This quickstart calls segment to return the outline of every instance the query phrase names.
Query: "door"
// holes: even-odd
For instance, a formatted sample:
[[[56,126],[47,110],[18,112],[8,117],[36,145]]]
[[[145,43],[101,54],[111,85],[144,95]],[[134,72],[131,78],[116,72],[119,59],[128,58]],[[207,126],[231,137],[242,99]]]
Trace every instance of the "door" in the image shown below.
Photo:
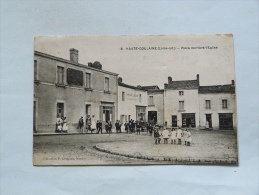
[[[222,130],[233,130],[233,117],[232,113],[221,113],[223,114],[219,114],[219,129]]]
[[[209,123],[209,128],[212,128],[212,121],[211,114],[206,114],[206,121],[210,122]]]
[[[183,113],[182,116],[182,127],[186,127],[188,128],[190,127],[195,128],[196,126],[195,117],[195,113]]]
[[[147,122],[155,124],[157,123],[157,111],[148,111],[148,117],[149,121]]]
[[[172,127],[177,127],[177,115],[172,115]]]

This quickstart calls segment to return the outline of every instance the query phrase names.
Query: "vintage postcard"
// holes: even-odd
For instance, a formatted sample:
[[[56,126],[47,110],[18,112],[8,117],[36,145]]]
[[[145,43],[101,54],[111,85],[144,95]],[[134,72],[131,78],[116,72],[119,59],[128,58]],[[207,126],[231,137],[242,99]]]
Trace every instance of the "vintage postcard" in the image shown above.
[[[238,165],[237,120],[233,34],[218,34],[216,35],[180,35],[124,36],[45,36],[35,37],[34,54],[33,153],[33,165],[134,165],[179,164]]]

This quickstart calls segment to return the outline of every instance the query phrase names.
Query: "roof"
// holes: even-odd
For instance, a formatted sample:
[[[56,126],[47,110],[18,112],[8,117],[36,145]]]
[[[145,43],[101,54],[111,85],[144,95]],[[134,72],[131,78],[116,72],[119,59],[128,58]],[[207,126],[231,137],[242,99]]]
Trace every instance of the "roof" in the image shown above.
[[[141,86],[142,89],[147,90],[159,90],[159,87],[157,85],[153,85],[151,86]]]
[[[134,89],[144,91],[148,91],[146,90],[145,90],[140,87],[138,87],[130,85],[120,82],[118,82],[118,85],[124,87]]]
[[[148,95],[157,94],[163,94],[164,92],[164,90],[162,89],[157,89],[153,90],[148,90]]]
[[[199,88],[199,92],[200,94],[215,93],[235,93],[235,85],[227,84],[229,85],[222,85],[206,86],[200,86]]]
[[[182,89],[198,89],[199,85],[199,81],[197,80],[184,80],[180,81],[171,81],[170,84],[169,82],[165,88],[168,89],[178,90],[179,88],[179,90]]]
[[[76,66],[89,69],[92,70],[105,73],[108,74],[117,76],[119,74],[111,72],[95,68],[91,67],[88,66],[83,64],[71,62],[72,61],[68,60],[54,56],[44,53],[38,51],[34,51],[34,54],[40,56],[44,57],[58,61],[70,64]]]

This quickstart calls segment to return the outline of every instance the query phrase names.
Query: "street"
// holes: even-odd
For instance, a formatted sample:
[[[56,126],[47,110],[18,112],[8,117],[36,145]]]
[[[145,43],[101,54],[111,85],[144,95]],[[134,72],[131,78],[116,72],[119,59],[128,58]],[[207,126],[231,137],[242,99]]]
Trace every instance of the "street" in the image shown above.
[[[191,130],[192,137],[193,141],[190,146],[168,144],[164,144],[162,139],[160,145],[155,145],[153,136],[149,136],[146,132],[141,132],[141,135],[123,133],[119,134],[114,133],[110,134],[86,134],[62,135],[34,136],[34,165],[105,165],[152,164],[225,164],[233,164],[237,163],[237,137],[236,132],[230,131],[203,131]]]

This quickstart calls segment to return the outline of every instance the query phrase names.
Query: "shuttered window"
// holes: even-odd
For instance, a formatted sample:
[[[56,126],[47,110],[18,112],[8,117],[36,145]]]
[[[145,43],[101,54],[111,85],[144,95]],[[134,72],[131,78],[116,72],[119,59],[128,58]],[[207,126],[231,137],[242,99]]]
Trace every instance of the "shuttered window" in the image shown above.
[[[179,101],[179,110],[184,110],[184,101]]]
[[[86,73],[86,78],[85,87],[87,88],[91,88],[91,74],[90,73]]]
[[[105,91],[109,91],[109,78],[105,77],[105,84],[104,89]]]
[[[57,82],[60,84],[64,84],[64,68],[59,66],[57,68]]]
[[[205,108],[207,109],[211,109],[211,100],[205,100]]]

